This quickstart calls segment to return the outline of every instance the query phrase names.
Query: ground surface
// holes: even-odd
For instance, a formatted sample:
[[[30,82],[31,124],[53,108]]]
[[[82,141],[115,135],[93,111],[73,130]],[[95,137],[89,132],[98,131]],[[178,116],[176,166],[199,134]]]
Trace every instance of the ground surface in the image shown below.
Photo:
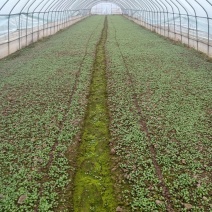
[[[128,201],[130,206],[136,210],[148,211],[159,210],[180,211],[191,208],[197,211],[209,211],[211,206],[211,153],[211,120],[212,86],[211,79],[212,63],[206,61],[196,51],[177,45],[158,36],[121,17],[110,17],[107,44],[108,66],[108,98],[111,115],[111,133],[113,146],[117,153],[117,163],[124,173],[126,185],[130,182],[130,186],[123,195]]]
[[[196,211],[210,211],[212,206],[211,198],[212,184],[211,138],[212,84],[211,79],[212,63],[208,61],[198,52],[176,44],[140,27],[121,16],[109,16],[107,28],[105,32],[104,17],[96,16],[87,19],[58,34],[18,52],[0,61],[0,179],[0,211],[71,211],[83,206],[90,211],[98,211],[95,207],[95,201],[91,198],[90,207],[77,202],[81,197],[86,198],[90,192],[83,191],[81,184],[87,181],[87,176],[80,173],[83,169],[98,178],[92,182],[98,182],[99,174],[106,175],[105,183],[109,185],[113,182],[114,192],[109,187],[107,196],[101,186],[88,186],[93,194],[102,198],[96,198],[100,205],[111,211],[175,211],[191,210]],[[91,131],[97,134],[98,139],[110,145],[94,145]],[[93,172],[88,168],[94,165],[96,156],[106,154],[101,163],[98,158]],[[95,156],[86,151],[88,148],[97,151]],[[106,197],[111,200],[104,207]],[[94,128],[101,129],[103,134],[97,132]],[[98,66],[102,66],[101,73],[98,73]],[[86,141],[92,143],[86,148]],[[103,172],[100,164],[105,164]],[[113,194],[116,199],[114,204]]]

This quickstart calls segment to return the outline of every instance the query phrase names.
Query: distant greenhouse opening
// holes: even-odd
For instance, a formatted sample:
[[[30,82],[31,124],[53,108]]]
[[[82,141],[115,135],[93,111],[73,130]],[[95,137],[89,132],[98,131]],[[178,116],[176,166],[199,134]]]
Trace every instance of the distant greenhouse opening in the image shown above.
[[[92,7],[91,12],[91,14],[105,15],[118,14],[122,14],[122,10],[121,9],[118,5],[112,3],[108,3],[102,2],[104,3],[100,3]]]

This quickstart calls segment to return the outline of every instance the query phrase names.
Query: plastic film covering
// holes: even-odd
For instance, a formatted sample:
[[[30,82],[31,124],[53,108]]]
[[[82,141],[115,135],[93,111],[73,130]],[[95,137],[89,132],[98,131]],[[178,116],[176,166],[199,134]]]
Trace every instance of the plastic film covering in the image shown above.
[[[19,49],[41,38],[55,33],[59,30],[68,26],[81,19],[90,15],[92,7],[99,3],[107,2],[115,4],[121,8],[123,14],[137,23],[145,27],[162,35],[181,42],[206,53],[212,57],[212,0],[129,0],[110,0],[106,1],[100,0],[2,0],[0,3],[0,46],[4,46],[4,51],[6,43],[8,45],[7,50],[9,55],[12,51],[9,44],[18,42],[18,49]]]
[[[54,34],[58,31],[73,24],[90,15],[90,9],[70,9],[70,7],[75,1],[59,0],[16,0],[18,1],[11,0],[7,0],[0,3],[0,59],[32,43],[44,37]]]
[[[144,0],[138,1],[136,2],[142,2],[139,8],[134,9],[128,8],[123,10],[124,15],[126,15],[137,23],[145,27],[162,35],[170,38],[174,40],[179,41],[188,45],[211,56],[212,56],[212,4],[211,0],[158,0],[150,0],[146,1]]]

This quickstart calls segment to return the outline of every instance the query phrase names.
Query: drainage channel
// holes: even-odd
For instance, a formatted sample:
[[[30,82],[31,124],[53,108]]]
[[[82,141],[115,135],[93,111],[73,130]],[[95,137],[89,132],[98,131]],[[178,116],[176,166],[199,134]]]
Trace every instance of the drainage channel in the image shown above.
[[[113,189],[113,185],[111,177],[110,166],[109,137],[109,117],[107,107],[107,94],[106,90],[107,86],[106,75],[106,62],[105,45],[107,38],[107,16],[105,19],[104,26],[100,40],[96,48],[96,56],[93,68],[93,73],[88,102],[88,108],[82,133],[81,141],[77,161],[77,171],[75,176],[74,189],[74,212],[100,211],[103,212],[116,211],[116,202]]]

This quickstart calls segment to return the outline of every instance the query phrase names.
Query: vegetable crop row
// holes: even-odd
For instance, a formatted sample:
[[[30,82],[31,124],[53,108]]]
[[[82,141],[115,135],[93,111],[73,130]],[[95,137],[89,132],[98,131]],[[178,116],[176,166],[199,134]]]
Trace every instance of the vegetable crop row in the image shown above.
[[[195,211],[209,211],[211,207],[211,153],[211,96],[212,88],[211,77],[212,64],[204,59],[198,52],[173,43],[121,17],[109,17],[109,23],[107,47],[108,65],[108,87],[111,122],[112,145],[117,155],[114,159],[117,163],[114,169],[119,170],[117,180],[118,186],[121,190],[120,201],[127,202],[126,209],[138,211],[152,211],[156,210],[165,211],[182,211],[191,209]]]
[[[61,205],[66,204],[62,199],[65,188],[73,182],[74,165],[69,162],[66,154],[73,144],[76,136],[79,134],[86,107],[93,63],[95,56],[95,48],[100,36],[103,25],[103,17],[92,17],[79,24],[73,26],[69,29],[59,33],[44,42],[39,42],[5,59],[0,61],[0,73],[1,77],[0,86],[0,140],[0,168],[1,166],[0,177],[1,211],[50,211],[57,207],[64,207]]]

